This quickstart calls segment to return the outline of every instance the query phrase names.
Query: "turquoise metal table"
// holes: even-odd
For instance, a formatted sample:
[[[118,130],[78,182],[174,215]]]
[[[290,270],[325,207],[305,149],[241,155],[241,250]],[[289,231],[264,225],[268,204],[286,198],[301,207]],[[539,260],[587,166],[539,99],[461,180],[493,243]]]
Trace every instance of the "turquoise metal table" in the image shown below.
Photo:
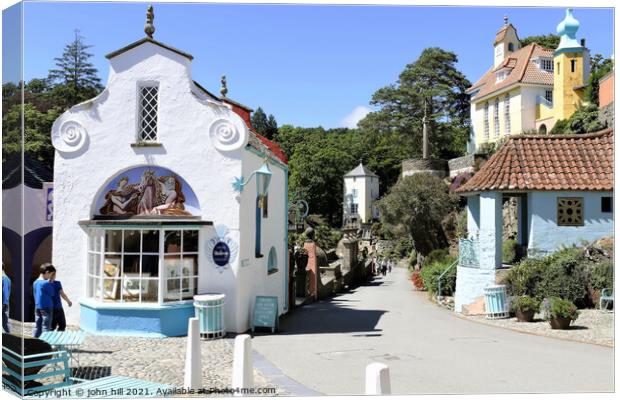
[[[76,352],[83,343],[85,339],[85,333],[80,330],[70,330],[66,331],[48,331],[41,334],[40,339],[46,342],[58,350],[64,350],[69,354],[70,360],[75,362],[75,367],[79,369],[79,352]]]

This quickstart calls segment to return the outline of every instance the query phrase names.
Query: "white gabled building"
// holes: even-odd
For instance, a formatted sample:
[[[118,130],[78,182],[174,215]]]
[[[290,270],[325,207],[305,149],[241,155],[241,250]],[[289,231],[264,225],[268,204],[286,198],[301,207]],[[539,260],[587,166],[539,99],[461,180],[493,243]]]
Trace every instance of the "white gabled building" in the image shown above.
[[[279,315],[287,311],[288,265],[287,236],[287,160],[278,146],[253,131],[250,121],[250,109],[228,99],[224,87],[221,97],[214,96],[191,79],[192,56],[153,39],[152,25],[147,20],[146,37],[108,55],[110,70],[107,86],[97,97],[72,107],[56,120],[52,129],[52,139],[55,149],[54,181],[55,185],[53,261],[65,289],[76,302],[75,306],[66,309],[68,323],[79,324],[85,331],[117,335],[174,336],[187,334],[187,319],[194,316],[193,295],[213,292],[226,294],[225,321],[227,331],[242,332],[249,329],[255,295],[277,296]]]
[[[360,162],[358,166],[344,175],[343,226],[353,226],[367,223],[380,217],[375,202],[379,196],[379,177]]]

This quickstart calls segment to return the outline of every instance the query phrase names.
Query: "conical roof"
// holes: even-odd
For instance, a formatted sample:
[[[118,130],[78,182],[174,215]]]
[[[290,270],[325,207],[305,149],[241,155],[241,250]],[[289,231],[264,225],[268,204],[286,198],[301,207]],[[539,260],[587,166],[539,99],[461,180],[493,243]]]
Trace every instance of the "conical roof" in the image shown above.
[[[365,166],[360,162],[360,164],[355,168],[343,176],[348,177],[354,177],[363,176],[378,177],[375,173],[371,171]]]

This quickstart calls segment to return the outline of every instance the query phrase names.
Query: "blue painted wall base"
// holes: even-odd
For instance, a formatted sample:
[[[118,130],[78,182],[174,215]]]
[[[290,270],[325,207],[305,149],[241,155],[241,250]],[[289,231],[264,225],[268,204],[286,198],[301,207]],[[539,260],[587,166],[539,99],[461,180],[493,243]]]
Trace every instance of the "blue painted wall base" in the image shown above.
[[[155,307],[142,307],[138,305],[134,307],[123,305],[100,303],[89,301],[85,301],[80,304],[80,327],[85,331],[93,334],[117,336],[158,337],[187,336],[188,319],[195,316],[194,303],[189,303],[169,305],[163,305]]]

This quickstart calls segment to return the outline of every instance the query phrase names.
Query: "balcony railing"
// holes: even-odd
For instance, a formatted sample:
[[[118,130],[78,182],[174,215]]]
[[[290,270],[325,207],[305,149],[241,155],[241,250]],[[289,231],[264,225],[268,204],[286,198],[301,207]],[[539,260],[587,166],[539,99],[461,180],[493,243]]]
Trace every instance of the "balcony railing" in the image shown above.
[[[459,241],[459,255],[458,259],[460,267],[478,268],[480,267],[479,256],[479,242],[475,239],[471,239],[461,238]]]
[[[549,108],[553,108],[553,103],[542,96],[537,96],[537,104],[541,104],[544,105]]]

